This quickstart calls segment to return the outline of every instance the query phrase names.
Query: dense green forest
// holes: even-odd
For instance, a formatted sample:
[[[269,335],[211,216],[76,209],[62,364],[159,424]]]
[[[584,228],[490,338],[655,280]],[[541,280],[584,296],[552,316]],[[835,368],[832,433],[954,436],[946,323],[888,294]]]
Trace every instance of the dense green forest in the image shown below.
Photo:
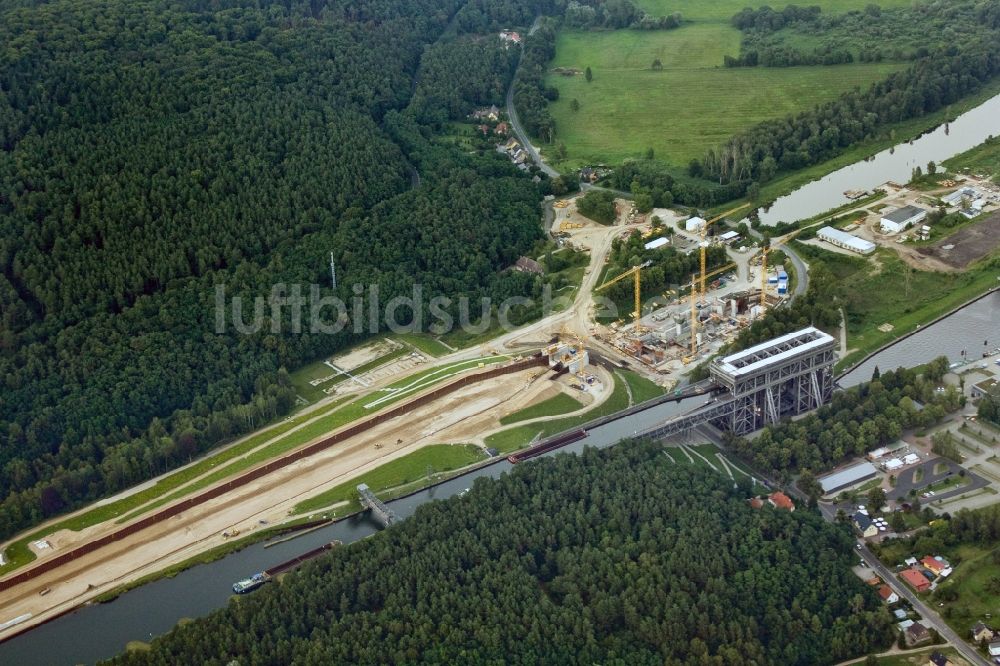
[[[849,457],[859,456],[879,446],[897,441],[904,429],[930,426],[960,406],[961,394],[954,386],[943,392],[935,391],[942,377],[948,370],[948,360],[942,357],[929,364],[921,371],[902,368],[877,375],[869,382],[834,394],[831,402],[799,419],[767,427],[752,439],[729,436],[729,443],[738,454],[750,461],[758,468],[785,481],[797,470],[824,471]]]
[[[743,31],[740,57],[725,56],[725,66],[768,66],[827,65],[851,62],[880,62],[884,60],[916,60],[953,45],[988,39],[990,32],[983,27],[990,22],[989,13],[997,11],[995,4],[961,1],[955,2],[938,2],[916,3],[908,7],[881,8],[874,3],[864,9],[835,14],[824,14],[818,6],[801,7],[791,4],[778,11],[764,5],[758,9],[746,8],[733,17],[733,25]]]
[[[658,447],[648,442],[628,442],[602,451],[594,450],[521,464],[498,480],[479,478],[467,496],[422,505],[413,517],[374,537],[336,550],[283,579],[152,642],[151,650],[121,655],[112,664],[336,664],[439,663],[566,664],[828,664],[882,649],[891,642],[889,618],[874,592],[849,571],[854,558],[851,533],[808,511],[753,510],[746,501],[748,490],[709,470],[671,464]]]
[[[906,19],[907,31],[925,38],[937,26],[950,28],[941,37],[926,41],[912,66],[863,91],[856,90],[795,116],[764,122],[732,137],[719,149],[710,149],[702,159],[692,164],[692,173],[723,183],[753,181],[764,183],[780,172],[789,172],[829,159],[849,146],[874,136],[890,124],[926,115],[974,93],[1000,72],[1000,1],[957,0],[916,5]],[[744,21],[758,31],[770,32],[768,18],[782,14],[762,10],[745,12],[737,17],[738,24]],[[790,22],[776,21],[773,29],[810,22],[800,17]],[[801,10],[799,14],[818,18],[820,13]],[[888,25],[895,29],[899,21],[890,20]],[[874,17],[869,23],[876,27],[880,22]]]
[[[265,306],[262,328],[248,334],[216,331],[216,286],[245,300],[244,319],[250,319],[253,301],[290,293],[282,284],[321,285],[316,294],[329,297],[329,253],[337,262],[339,298],[350,304],[353,284],[378,284],[382,303],[422,283],[424,294],[477,297],[536,293],[537,278],[504,270],[540,239],[540,188],[493,151],[471,156],[433,142],[433,126],[501,96],[510,79],[513,56],[499,48],[495,29],[527,24],[540,11],[552,9],[545,0],[328,0],[296,5],[257,0],[111,2],[0,0],[0,430],[0,538],[49,516],[160,473],[223,441],[287,412],[295,398],[284,371],[363,338],[350,327],[333,335],[294,331],[289,307],[273,318]],[[331,325],[337,318],[327,310],[319,319]]]

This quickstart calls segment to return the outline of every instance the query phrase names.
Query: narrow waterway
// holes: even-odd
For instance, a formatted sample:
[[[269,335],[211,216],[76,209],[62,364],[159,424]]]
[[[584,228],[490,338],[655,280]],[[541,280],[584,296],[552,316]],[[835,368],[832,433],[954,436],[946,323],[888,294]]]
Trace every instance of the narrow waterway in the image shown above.
[[[928,362],[940,356],[945,356],[953,363],[964,362],[979,363],[983,353],[1000,346],[1000,292],[993,292],[971,304],[883,350],[855,368],[840,380],[840,385],[846,388],[869,380],[876,365],[882,371],[899,367],[911,367]]]
[[[914,167],[925,169],[929,161],[941,162],[982,143],[991,136],[1000,135],[1000,94],[961,115],[949,124],[940,126],[918,138],[878,153],[869,159],[844,167],[777,199],[768,211],[760,214],[761,223],[771,226],[781,222],[790,222],[814,216],[850,202],[843,192],[850,190],[871,190],[888,181],[909,182]]]
[[[0,644],[0,663],[22,666],[54,666],[94,662],[120,653],[131,640],[149,641],[152,637],[169,631],[179,619],[199,617],[225,605],[231,596],[231,583],[334,540],[349,544],[376,533],[379,527],[365,516],[356,516],[269,548],[257,544],[212,563],[195,566],[171,578],[158,580],[125,593],[113,602],[86,606]],[[663,404],[640,413],[594,428],[586,438],[546,455],[570,451],[579,453],[585,446],[606,447],[675,415],[703,404],[708,398],[700,396],[681,401]],[[479,477],[496,478],[512,468],[512,463],[503,461],[388,504],[402,518],[412,515],[420,505],[432,500],[450,497],[469,487]]]

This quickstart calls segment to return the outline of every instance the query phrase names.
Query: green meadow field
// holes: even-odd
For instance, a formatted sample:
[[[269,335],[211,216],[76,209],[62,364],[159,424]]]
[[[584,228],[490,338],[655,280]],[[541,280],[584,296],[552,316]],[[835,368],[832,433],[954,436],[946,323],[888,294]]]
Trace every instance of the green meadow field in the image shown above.
[[[781,117],[829,100],[854,87],[865,87],[903,66],[896,63],[860,64],[782,68],[726,68],[721,65],[724,54],[739,54],[740,32],[726,24],[695,24],[668,31],[640,31],[624,30],[604,32],[564,31],[558,36],[556,55],[551,66],[593,70],[593,81],[588,84],[583,76],[549,75],[548,82],[559,90],[559,100],[549,106],[557,127],[557,140],[567,145],[567,165],[609,161],[641,156],[651,146],[657,158],[681,167],[737,132],[765,119]],[[651,70],[653,59],[661,60],[663,71]],[[570,109],[573,98],[579,102],[579,111]]]
[[[637,4],[654,16],[680,11],[685,22],[679,29],[656,31],[560,31],[551,68],[593,69],[593,81],[588,84],[582,75],[566,76],[551,72],[547,82],[559,89],[560,99],[549,106],[557,126],[557,140],[567,147],[567,158],[561,166],[567,168],[593,162],[614,162],[643,155],[648,148],[653,148],[656,158],[680,167],[737,132],[763,120],[786,116],[832,99],[855,87],[864,88],[906,65],[902,63],[855,64],[782,68],[724,68],[723,57],[740,53],[741,33],[729,23],[732,16],[748,5],[761,5],[743,0],[638,0]],[[871,0],[821,0],[804,4],[819,4],[824,12],[837,13],[864,8]],[[881,7],[908,5],[909,0],[881,0]],[[653,60],[660,59],[663,70],[652,71]],[[768,3],[777,10],[790,3]],[[574,98],[580,104],[577,112],[570,108]]]

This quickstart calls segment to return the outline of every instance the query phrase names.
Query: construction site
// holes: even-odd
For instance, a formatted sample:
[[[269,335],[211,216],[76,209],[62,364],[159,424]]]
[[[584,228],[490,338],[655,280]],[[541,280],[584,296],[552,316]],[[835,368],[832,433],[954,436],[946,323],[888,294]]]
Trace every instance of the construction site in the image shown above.
[[[138,579],[215,549],[237,534],[242,539],[289,521],[333,517],[351,509],[359,483],[392,497],[441,476],[429,464],[382,478],[364,476],[378,469],[414,467],[415,455],[456,457],[447,451],[473,451],[457,465],[466,468],[543,446],[560,429],[634,409],[654,394],[646,381],[622,369],[625,364],[656,384],[679,391],[661,399],[683,399],[682,376],[764,312],[788,297],[788,278],[779,267],[767,265],[767,253],[731,231],[713,236],[708,231],[722,216],[707,221],[656,208],[650,216],[636,214],[631,202],[618,200],[618,222],[606,227],[580,217],[572,200],[555,206],[557,239],[590,252],[590,260],[570,306],[484,343],[436,356],[398,339],[374,340],[296,371],[293,378],[304,406],[297,414],[232,443],[183,468],[89,508],[65,519],[54,520],[3,545],[5,554],[23,546],[22,564],[0,579],[6,614],[1,640]],[[649,261],[616,275],[608,275],[608,258],[615,240],[641,233],[645,244],[699,255],[691,281],[644,305],[641,301],[642,278]],[[615,283],[632,283],[633,309],[617,322],[598,323],[596,297]],[[706,250],[725,243],[726,264],[708,265]],[[692,396],[709,390],[699,385]]]
[[[712,235],[713,225],[731,215],[741,212],[744,207],[733,209],[713,218],[685,217],[665,209],[654,209],[649,216],[637,214],[631,201],[618,200],[616,226],[621,228],[617,238],[626,238],[636,232],[641,233],[646,251],[667,248],[686,255],[699,254],[699,269],[686,284],[678,285],[655,297],[643,299],[642,273],[655,263],[651,259],[618,275],[604,275],[605,281],[593,290],[596,299],[609,287],[624,280],[632,283],[632,309],[623,317],[608,323],[591,322],[589,332],[594,340],[604,343],[625,358],[638,361],[649,376],[662,385],[674,386],[692,366],[716,353],[745,328],[771,308],[779,306],[790,297],[789,276],[783,265],[768,262],[771,247],[761,248],[758,239],[744,237],[732,230]],[[595,228],[608,230],[576,213],[574,200],[555,201],[556,219],[553,234],[564,242],[590,248]],[[707,263],[708,249],[714,246],[723,247],[729,261],[721,266],[710,267]],[[590,312],[592,320],[598,318],[600,303],[594,303]]]

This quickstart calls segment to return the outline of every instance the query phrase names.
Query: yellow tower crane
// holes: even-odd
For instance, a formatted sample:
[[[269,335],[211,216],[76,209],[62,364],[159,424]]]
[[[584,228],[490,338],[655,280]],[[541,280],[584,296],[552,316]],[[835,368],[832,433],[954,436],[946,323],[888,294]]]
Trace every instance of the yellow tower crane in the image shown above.
[[[700,234],[700,273],[701,277],[700,284],[700,293],[702,302],[704,302],[706,290],[706,265],[707,257],[706,255],[708,246],[707,237],[708,227],[714,223],[726,217],[731,214],[751,206],[751,204],[747,203],[727,211],[709,220],[702,226]]]
[[[697,353],[697,330],[698,326],[697,307],[697,295],[698,293],[696,280],[697,275],[693,273],[692,278],[690,299],[691,311],[691,322],[690,326],[691,346],[691,357],[693,358]],[[703,277],[711,277],[715,275],[729,270],[737,266],[736,262],[732,262],[714,270]]]
[[[636,333],[640,333],[642,329],[640,324],[641,314],[641,280],[640,276],[641,270],[651,265],[652,261],[647,261],[642,264],[634,267],[615,277],[609,280],[594,290],[595,294],[624,279],[630,277],[634,277],[634,307],[635,327]]]

